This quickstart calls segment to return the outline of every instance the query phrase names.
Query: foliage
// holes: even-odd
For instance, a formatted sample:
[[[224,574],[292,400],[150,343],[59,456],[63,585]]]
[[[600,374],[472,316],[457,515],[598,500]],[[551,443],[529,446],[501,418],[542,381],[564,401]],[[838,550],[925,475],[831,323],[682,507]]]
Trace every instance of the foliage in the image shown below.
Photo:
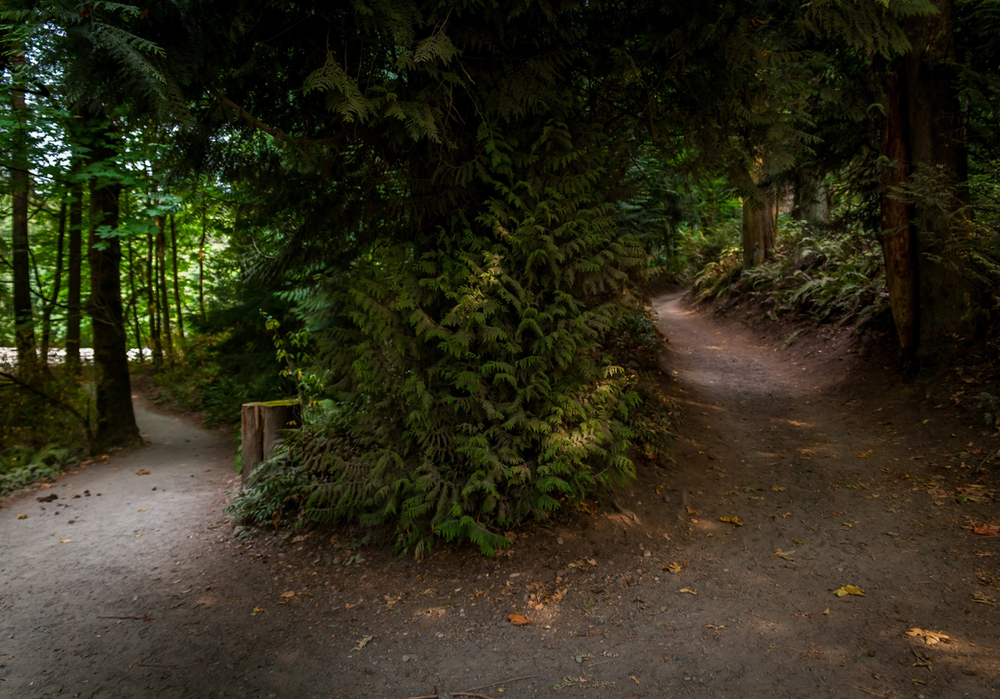
[[[880,251],[856,236],[819,229],[782,217],[780,245],[773,258],[760,266],[744,272],[738,248],[727,247],[695,278],[694,289],[700,299],[726,299],[737,294],[764,301],[767,314],[775,320],[790,314],[807,317],[819,322],[847,322],[861,326],[881,316],[887,309]]]
[[[38,449],[28,446],[13,446],[0,453],[0,496],[45,479],[53,479],[60,474],[73,457],[73,448],[51,444]]]

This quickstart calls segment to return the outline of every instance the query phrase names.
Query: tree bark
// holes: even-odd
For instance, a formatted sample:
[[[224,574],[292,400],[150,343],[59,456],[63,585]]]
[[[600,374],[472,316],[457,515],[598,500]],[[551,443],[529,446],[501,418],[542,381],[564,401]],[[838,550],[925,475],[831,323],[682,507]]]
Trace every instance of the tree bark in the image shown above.
[[[69,223],[67,310],[66,358],[67,369],[74,374],[79,372],[80,362],[81,291],[83,186],[75,183],[70,190]]]
[[[120,268],[121,256],[120,239],[115,235],[100,239],[96,230],[103,225],[115,230],[118,226],[120,185],[92,180],[90,193],[91,227],[88,253],[91,277],[91,291],[88,307],[92,323],[94,358],[96,373],[96,401],[97,423],[92,450],[99,452],[110,447],[142,443],[133,410],[121,292]],[[106,145],[102,144],[91,150],[93,162],[109,161],[116,154]]]
[[[199,279],[198,283],[199,287],[199,306],[202,323],[206,322],[206,315],[204,299],[204,255],[207,232],[207,197],[203,196],[202,219],[202,227],[199,245],[198,267],[199,271]]]
[[[174,359],[170,315],[170,308],[166,284],[165,241],[164,221],[162,216],[155,216],[155,222],[156,226],[157,284],[158,301],[162,322],[161,329],[165,342],[168,362],[173,365]]]
[[[176,233],[175,217],[172,213],[170,216],[170,227],[172,254],[173,272],[173,288],[175,303],[177,325],[180,339],[183,340],[185,336],[182,309],[182,301],[179,284],[178,265],[178,245]]]
[[[911,173],[938,182],[941,189],[930,196],[916,196],[913,209],[916,232],[914,239],[918,286],[918,352],[922,355],[933,354],[942,341],[955,337],[972,339],[980,335],[984,324],[984,294],[963,273],[964,259],[963,242],[970,228],[965,210],[968,161],[964,120],[957,93],[958,69],[955,54],[952,0],[934,0],[937,14],[913,19],[910,34],[912,49],[903,59],[900,71],[907,128]]]
[[[163,365],[163,356],[159,325],[159,306],[155,283],[156,274],[155,272],[154,239],[153,235],[148,235],[148,242],[146,276],[146,295],[148,306],[149,329],[152,346],[152,357],[154,366],[158,368]]]
[[[15,43],[7,43],[7,48],[12,51],[10,61],[15,83],[11,92],[11,100],[14,118],[18,123],[12,143],[10,173],[12,196],[12,240],[13,296],[15,335],[19,373],[31,375],[37,370],[37,359],[30,276],[30,248],[28,226],[28,195],[30,186],[28,157],[29,141],[29,127],[27,123],[27,106],[19,74],[25,63],[24,47]]]
[[[43,309],[41,350],[40,357],[42,365],[47,367],[51,332],[51,319],[52,313],[58,303],[61,287],[61,283],[63,272],[64,246],[67,217],[67,203],[63,202],[60,208],[58,227],[57,255],[55,276],[51,298],[45,302]],[[39,280],[39,287],[42,281]]]
[[[128,253],[129,275],[129,282],[131,297],[131,304],[136,345],[139,355],[139,362],[144,362],[143,342],[138,312],[138,298],[135,281],[135,259],[133,243],[131,237],[127,240]]]
[[[761,264],[772,256],[776,241],[777,227],[778,200],[775,192],[769,189],[759,191],[759,197],[749,197],[743,202],[742,220],[743,269],[748,270]]]
[[[889,160],[889,169],[884,173],[881,197],[881,218],[882,240],[890,305],[901,348],[907,353],[911,353],[917,345],[918,313],[918,297],[916,251],[911,220],[911,207],[897,188],[908,180],[909,172],[908,136],[904,109],[903,89],[897,74],[892,74],[888,83],[886,120],[881,153]]]

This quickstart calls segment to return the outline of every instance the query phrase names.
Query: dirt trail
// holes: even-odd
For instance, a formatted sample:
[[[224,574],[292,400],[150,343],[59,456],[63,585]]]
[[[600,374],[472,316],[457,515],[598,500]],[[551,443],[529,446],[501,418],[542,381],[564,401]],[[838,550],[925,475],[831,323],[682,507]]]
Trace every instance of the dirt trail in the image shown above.
[[[999,539],[972,535],[971,522],[997,521],[991,474],[961,469],[954,455],[981,435],[931,406],[913,407],[910,401],[853,398],[842,380],[854,363],[821,346],[807,360],[687,307],[676,293],[655,304],[670,343],[665,362],[675,380],[669,388],[682,409],[675,466],[642,468],[637,482],[616,498],[620,510],[606,506],[523,530],[507,554],[486,560],[467,548],[441,547],[422,565],[381,550],[357,549],[350,532],[320,529],[293,537],[285,530],[242,542],[223,521],[224,488],[232,482],[228,441],[175,419],[139,412],[152,447],[67,476],[52,487],[3,505],[0,521],[0,697],[402,697],[471,690],[492,697],[996,697],[1000,691],[1000,606]],[[903,634],[912,627],[947,633],[953,641],[929,647]],[[832,591],[845,585],[859,586],[867,596],[836,597]],[[508,623],[513,611],[532,619],[525,627]],[[35,501],[51,492],[60,495],[52,504]],[[955,496],[972,493],[977,501],[958,502]],[[735,515],[744,526],[719,521]]]

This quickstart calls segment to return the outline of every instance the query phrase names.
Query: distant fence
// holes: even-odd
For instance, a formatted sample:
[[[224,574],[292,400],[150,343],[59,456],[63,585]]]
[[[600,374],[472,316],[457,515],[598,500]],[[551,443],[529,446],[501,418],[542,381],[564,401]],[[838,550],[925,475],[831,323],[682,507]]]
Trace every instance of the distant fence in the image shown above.
[[[17,353],[16,348],[0,347],[0,367],[10,369],[16,367],[17,363]],[[50,349],[48,353],[48,360],[50,364],[61,364],[65,361],[66,349]],[[80,348],[80,359],[82,364],[91,364],[93,361],[93,348]],[[135,361],[139,360],[140,356],[138,349],[132,349],[128,351],[129,361]],[[144,349],[143,356],[149,356],[149,351]]]

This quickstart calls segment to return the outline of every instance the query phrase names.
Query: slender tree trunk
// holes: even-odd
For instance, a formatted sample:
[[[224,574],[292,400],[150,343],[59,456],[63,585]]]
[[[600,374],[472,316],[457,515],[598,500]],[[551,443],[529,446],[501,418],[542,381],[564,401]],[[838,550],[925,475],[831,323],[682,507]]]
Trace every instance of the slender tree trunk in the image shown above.
[[[199,306],[202,323],[206,322],[206,315],[204,297],[204,264],[205,246],[207,234],[207,197],[203,196],[202,219],[202,227],[199,245],[198,267],[199,271],[198,277],[199,293]]]
[[[173,270],[173,287],[176,311],[176,320],[180,339],[183,340],[185,336],[182,309],[182,301],[179,284],[178,265],[178,244],[176,232],[175,218],[174,214],[170,214],[170,227],[172,254]]]
[[[118,227],[120,184],[100,184],[92,179],[90,192],[91,226],[88,255],[90,263],[91,291],[88,306],[92,323],[94,358],[96,373],[96,401],[97,423],[92,449],[97,453],[110,447],[142,443],[133,410],[121,292],[120,266],[121,258],[120,237],[114,236],[98,241],[97,228],[101,226]],[[94,163],[110,160],[116,154],[106,145],[100,144],[90,152]]]
[[[794,185],[794,194],[793,215],[798,220],[804,221],[818,225],[828,225],[830,221],[830,210],[829,195],[823,175],[811,172],[807,172],[802,174],[802,179]]]
[[[146,295],[148,306],[149,326],[152,345],[152,357],[154,366],[158,368],[163,365],[163,356],[160,332],[158,295],[155,291],[155,269],[154,240],[153,235],[149,235],[146,274]]]
[[[60,293],[63,270],[64,246],[67,217],[67,205],[64,201],[61,205],[58,226],[56,269],[51,298],[45,304],[43,310],[42,328],[41,359],[42,365],[47,367],[51,332],[51,319],[52,313],[58,303]]]
[[[881,153],[890,161],[890,169],[885,173],[881,198],[881,216],[882,240],[890,304],[901,348],[910,354],[917,345],[918,311],[918,297],[916,255],[910,205],[896,188],[905,183],[909,175],[908,135],[903,107],[904,100],[898,74],[893,74],[889,80],[885,130]]]
[[[19,75],[25,63],[24,49],[22,45],[8,43],[7,48],[13,51],[10,60],[15,83],[11,93],[13,115],[17,125],[14,130],[11,157],[10,175],[12,195],[12,241],[13,295],[15,335],[19,372],[33,374],[37,368],[36,342],[32,304],[30,273],[30,248],[28,228],[28,196],[30,187],[28,154],[29,140],[28,111]]]
[[[136,345],[139,355],[139,362],[144,362],[143,343],[138,311],[138,299],[135,281],[135,259],[133,243],[131,237],[127,238],[129,273],[129,282],[131,297],[131,304]]]
[[[67,310],[66,357],[67,369],[72,373],[78,373],[80,365],[81,285],[83,186],[75,183],[70,190],[71,200],[69,206],[69,232]]]
[[[749,197],[744,201],[742,215],[743,268],[748,270],[761,264],[772,256],[776,241],[777,227],[778,200],[775,192],[769,188],[759,192],[761,198]]]
[[[166,277],[165,250],[165,238],[164,221],[162,216],[156,216],[155,221],[157,230],[156,239],[157,270],[157,289],[159,296],[158,300],[162,319],[162,332],[165,342],[168,362],[173,365],[174,359],[170,314],[170,308],[167,290]]]

